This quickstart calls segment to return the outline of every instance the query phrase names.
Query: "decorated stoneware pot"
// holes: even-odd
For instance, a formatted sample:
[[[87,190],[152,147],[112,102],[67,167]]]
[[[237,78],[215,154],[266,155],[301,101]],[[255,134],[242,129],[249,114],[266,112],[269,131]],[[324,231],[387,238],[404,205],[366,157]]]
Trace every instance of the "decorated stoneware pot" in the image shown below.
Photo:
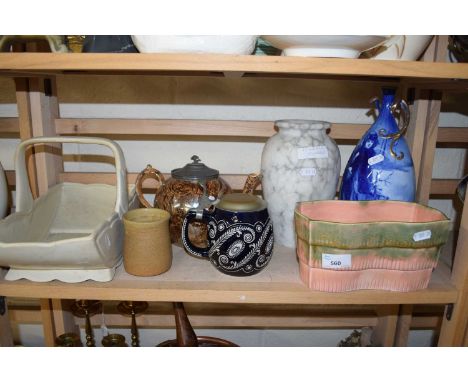
[[[183,244],[188,253],[197,257],[208,258],[219,271],[232,276],[247,276],[255,274],[264,269],[271,259],[274,241],[272,224],[269,217],[266,202],[253,195],[236,193],[225,195],[219,203],[209,209],[199,210],[190,210],[184,220],[182,228],[182,238]],[[200,220],[208,226],[208,247],[202,249],[193,245],[188,237],[188,224],[195,220]]]
[[[402,99],[399,103],[394,101],[395,91],[391,89],[383,89],[383,98],[381,103],[378,99],[374,99],[379,109],[379,114],[377,119],[358,143],[351,156],[344,171],[340,192],[340,200],[392,200],[410,202],[415,201],[415,175],[411,153],[404,137],[410,118],[408,106]],[[403,121],[401,130],[395,121],[395,116],[398,109]]]

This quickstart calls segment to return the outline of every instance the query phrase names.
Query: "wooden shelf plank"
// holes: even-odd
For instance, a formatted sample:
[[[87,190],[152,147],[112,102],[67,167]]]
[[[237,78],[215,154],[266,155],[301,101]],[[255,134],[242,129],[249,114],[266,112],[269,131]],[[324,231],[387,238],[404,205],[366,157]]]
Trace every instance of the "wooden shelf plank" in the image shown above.
[[[223,120],[194,120],[160,119],[118,119],[110,118],[106,119],[88,118],[61,118],[55,120],[56,132],[60,135],[71,135],[75,134],[86,135],[141,135],[206,136],[241,137],[267,138],[275,133],[273,121],[245,121]],[[356,140],[360,138],[368,128],[368,124],[333,123],[329,134],[333,139]],[[446,127],[438,129],[437,143],[468,144],[468,128],[460,127]],[[18,118],[0,118],[0,134],[19,134],[19,127]]]
[[[241,55],[187,54],[109,54],[103,53],[71,54],[49,53],[0,53],[0,71],[5,73],[9,71],[24,72],[64,72],[68,71],[141,72],[224,72],[265,73],[327,75],[373,77],[425,78],[430,79],[468,79],[468,64],[460,63],[435,63],[408,61],[392,61],[356,59],[267,56]]]
[[[451,143],[455,144],[462,143],[468,143],[468,127],[439,127],[437,134],[437,143]]]
[[[113,281],[105,283],[91,281],[75,284],[69,284],[56,281],[45,283],[38,283],[22,280],[10,282],[0,278],[0,295],[15,297],[75,299],[166,301],[221,303],[297,304],[444,304],[454,302],[457,297],[457,292],[450,282],[450,274],[448,268],[441,263],[434,272],[428,289],[404,293],[385,291],[365,290],[343,293],[324,293],[310,290],[300,282],[298,266],[293,250],[278,246],[268,267],[257,275],[241,278],[224,275],[218,271],[207,261],[194,258],[185,254],[181,248],[173,246],[173,264],[170,270],[164,274],[153,277],[137,277],[127,274],[121,265],[118,269]]]
[[[433,195],[446,195],[455,196],[456,194],[456,189],[459,182],[459,180],[455,179],[432,179],[431,184],[430,194]]]
[[[311,305],[281,305],[231,304],[200,304],[186,303],[184,305],[193,327],[198,328],[231,328],[235,327],[264,328],[341,328],[372,327],[377,325],[377,318],[372,310],[366,311],[367,306],[355,305],[349,307],[345,306],[339,310],[329,306],[325,309]],[[156,327],[174,327],[174,319],[172,303],[150,303],[149,308],[144,315],[138,317],[138,324],[139,328]],[[43,322],[39,306],[30,306],[29,302],[24,305],[16,303],[11,304],[12,297],[9,301],[9,317],[12,324],[35,324]],[[106,324],[109,328],[113,326],[124,327],[129,326],[129,318],[120,314],[117,310],[115,302],[104,302],[106,317]],[[439,314],[413,315],[410,327],[420,329],[437,328],[442,320],[443,309]],[[101,316],[92,316],[91,321],[93,326],[100,327],[102,320]],[[76,318],[77,324],[84,326],[84,319]]]
[[[19,134],[19,123],[18,118],[12,118],[14,117],[10,118],[0,118],[0,134]]]
[[[89,173],[67,172],[65,173],[61,173],[59,178],[60,182],[67,182],[88,184],[93,183],[99,183],[115,185],[115,173],[99,173],[97,172]],[[456,190],[459,180],[455,179],[433,179],[431,183],[431,194],[438,195],[455,195]],[[220,174],[224,179],[229,182],[232,188],[236,190],[242,189],[247,175],[241,174]],[[16,183],[14,171],[8,170],[6,173],[7,181],[10,186],[15,186]],[[137,173],[127,173],[127,181],[129,185],[133,185],[136,181]],[[163,176],[168,177],[171,175],[167,173]],[[261,191],[261,185],[257,187]]]

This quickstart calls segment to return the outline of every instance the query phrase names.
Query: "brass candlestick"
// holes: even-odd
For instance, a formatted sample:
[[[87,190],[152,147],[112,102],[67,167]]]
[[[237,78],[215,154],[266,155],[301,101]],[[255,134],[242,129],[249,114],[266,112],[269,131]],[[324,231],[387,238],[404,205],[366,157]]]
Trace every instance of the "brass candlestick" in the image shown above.
[[[103,336],[102,342],[101,342],[104,347],[126,347],[128,346],[123,335],[119,334],[110,334],[104,337]]]
[[[71,332],[67,333],[65,333],[57,337],[55,341],[57,347],[81,347],[83,346],[79,335],[75,333]]]
[[[94,347],[95,345],[94,337],[92,327],[90,321],[90,317],[101,311],[102,305],[101,301],[93,300],[76,300],[71,307],[72,313],[76,316],[81,318],[85,318],[86,345],[88,347]]]
[[[131,323],[131,337],[132,341],[131,346],[134,347],[139,347],[139,339],[137,326],[136,321],[136,315],[146,311],[149,303],[145,302],[123,301],[118,304],[117,308],[120,313],[124,315],[131,315],[132,320]]]

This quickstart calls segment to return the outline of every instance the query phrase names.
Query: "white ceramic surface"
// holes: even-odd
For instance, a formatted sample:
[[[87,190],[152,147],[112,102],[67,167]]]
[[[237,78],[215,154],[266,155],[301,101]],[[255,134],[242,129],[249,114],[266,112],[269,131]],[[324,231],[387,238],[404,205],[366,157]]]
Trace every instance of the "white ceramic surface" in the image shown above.
[[[432,39],[433,35],[398,35],[396,36],[392,36],[389,40],[385,41],[382,45],[373,49],[366,53],[366,57],[373,59],[388,60],[417,60],[422,54],[429,44]]]
[[[132,39],[135,45],[141,53],[203,53],[226,54],[233,54],[248,55],[252,53],[255,47],[257,36],[249,35],[133,35]]]
[[[5,175],[2,166],[0,162],[0,219],[1,219],[5,216],[7,211],[8,197],[8,190]]]
[[[261,164],[261,169],[263,177],[262,184],[263,193],[268,205],[268,210],[273,224],[275,244],[281,245],[291,248],[295,248],[294,211],[296,202],[329,199],[333,199],[335,195],[339,178],[341,162],[339,149],[333,140],[326,133],[326,129],[330,126],[327,122],[302,120],[284,120],[274,122],[280,131],[268,140],[263,150]]]
[[[353,58],[357,58],[361,52],[369,49],[385,41],[390,36],[376,35],[365,35],[361,36],[355,35],[265,35],[261,37],[275,47],[283,50],[283,55],[288,56],[332,57]]]

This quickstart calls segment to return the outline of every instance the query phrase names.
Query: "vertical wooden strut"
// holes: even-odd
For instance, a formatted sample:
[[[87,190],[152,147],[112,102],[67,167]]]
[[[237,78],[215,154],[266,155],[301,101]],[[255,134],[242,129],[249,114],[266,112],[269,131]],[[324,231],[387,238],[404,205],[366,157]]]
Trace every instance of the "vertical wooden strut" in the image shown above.
[[[13,346],[13,336],[10,324],[9,316],[8,314],[7,299],[0,295],[0,305],[1,303],[0,310],[0,347],[8,347]],[[6,272],[4,269],[0,268],[0,277],[3,277]]]
[[[37,136],[55,136],[55,119],[59,117],[59,111],[56,88],[56,78],[15,78],[19,125],[21,141]],[[63,170],[63,165],[60,145],[40,145],[29,148],[26,154],[27,158],[28,174],[31,190],[34,198],[46,193],[49,187],[57,183],[59,175]],[[49,301],[48,299],[42,299],[41,304],[45,340],[46,346],[54,346],[55,337],[66,332],[77,331],[72,315],[64,309],[60,300]]]
[[[468,324],[468,203],[468,198],[465,198],[465,202],[460,224],[460,227],[454,263],[452,269],[452,275],[451,279],[458,291],[458,295],[456,303],[451,307],[447,306],[445,310],[438,344],[441,346],[462,346],[465,341],[465,337]]]

